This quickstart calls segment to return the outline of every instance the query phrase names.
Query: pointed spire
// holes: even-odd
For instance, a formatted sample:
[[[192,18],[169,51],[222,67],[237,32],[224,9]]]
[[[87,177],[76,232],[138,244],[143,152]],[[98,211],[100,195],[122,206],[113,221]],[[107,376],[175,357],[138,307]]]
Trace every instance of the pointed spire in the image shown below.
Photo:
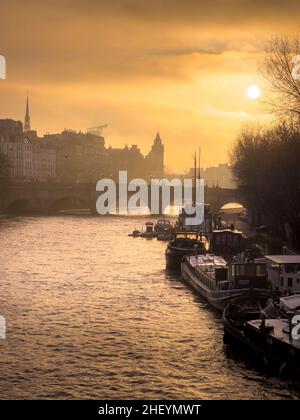
[[[29,105],[29,100],[27,95],[26,108],[25,118],[24,125],[24,129],[25,131],[29,131],[31,128],[30,122]]]
[[[162,146],[162,140],[161,140],[159,132],[157,132],[154,142],[154,145],[157,145]]]

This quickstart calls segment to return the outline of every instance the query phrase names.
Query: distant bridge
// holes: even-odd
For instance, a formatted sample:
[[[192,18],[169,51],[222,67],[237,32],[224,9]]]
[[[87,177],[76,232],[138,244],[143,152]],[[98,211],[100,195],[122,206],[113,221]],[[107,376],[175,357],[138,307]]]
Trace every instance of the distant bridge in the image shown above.
[[[91,213],[96,214],[96,203],[97,199],[101,193],[96,191],[96,184],[92,183],[87,184],[81,183],[68,184],[58,183],[39,183],[15,182],[8,185],[0,186],[0,213],[13,213],[34,212],[40,214],[54,214],[62,210],[71,209],[89,209]],[[210,204],[213,212],[217,212],[224,205],[228,203],[235,202],[244,204],[236,189],[210,188],[205,187],[204,195],[205,197],[205,203]],[[151,189],[149,185],[148,192],[148,203],[150,203],[151,197]],[[174,198],[171,187],[170,203],[174,203]],[[128,192],[128,198],[135,193],[133,192]],[[160,200],[160,212],[163,213],[162,205]]]

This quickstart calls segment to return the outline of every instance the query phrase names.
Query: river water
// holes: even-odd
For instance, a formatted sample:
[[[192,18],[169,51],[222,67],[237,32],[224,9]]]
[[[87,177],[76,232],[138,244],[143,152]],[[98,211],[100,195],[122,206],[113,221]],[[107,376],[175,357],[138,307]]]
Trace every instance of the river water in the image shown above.
[[[234,357],[226,352],[222,342],[223,332],[220,317],[212,312],[179,278],[165,272],[164,251],[166,244],[158,241],[127,237],[128,232],[141,227],[146,220],[142,218],[74,216],[52,217],[18,217],[0,219],[1,277],[0,314],[6,317],[7,329],[6,340],[0,340],[0,398],[78,398],[109,399],[152,398],[183,399],[300,398],[300,385],[295,382],[281,380],[258,370],[243,358]]]

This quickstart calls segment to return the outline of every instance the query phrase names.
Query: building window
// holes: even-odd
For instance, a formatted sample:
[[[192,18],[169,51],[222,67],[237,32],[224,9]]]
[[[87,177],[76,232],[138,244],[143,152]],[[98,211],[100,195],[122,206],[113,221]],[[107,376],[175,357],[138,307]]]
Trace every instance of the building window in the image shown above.
[[[292,278],[288,278],[288,286],[290,289],[293,285],[293,279]]]
[[[280,284],[282,288],[284,285],[284,278],[282,277],[280,277]]]

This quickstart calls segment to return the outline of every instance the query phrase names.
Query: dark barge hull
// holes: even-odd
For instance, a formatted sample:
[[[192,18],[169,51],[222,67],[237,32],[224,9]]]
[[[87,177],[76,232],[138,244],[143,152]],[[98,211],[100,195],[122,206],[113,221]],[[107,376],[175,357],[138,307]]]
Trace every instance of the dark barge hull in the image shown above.
[[[195,252],[195,250],[191,248],[192,249],[175,249],[171,247],[168,247],[165,253],[166,264],[166,268],[170,270],[172,270],[180,272],[181,268],[181,264],[183,257],[191,255]]]
[[[255,359],[273,372],[279,374],[287,374],[296,378],[299,380],[300,376],[300,350],[280,341],[268,334],[261,332],[256,332],[252,335],[248,335],[244,328],[236,328],[226,316],[226,307],[223,315],[224,335],[223,340],[225,345],[229,345],[239,350],[239,353],[244,352],[252,357],[255,357]]]

